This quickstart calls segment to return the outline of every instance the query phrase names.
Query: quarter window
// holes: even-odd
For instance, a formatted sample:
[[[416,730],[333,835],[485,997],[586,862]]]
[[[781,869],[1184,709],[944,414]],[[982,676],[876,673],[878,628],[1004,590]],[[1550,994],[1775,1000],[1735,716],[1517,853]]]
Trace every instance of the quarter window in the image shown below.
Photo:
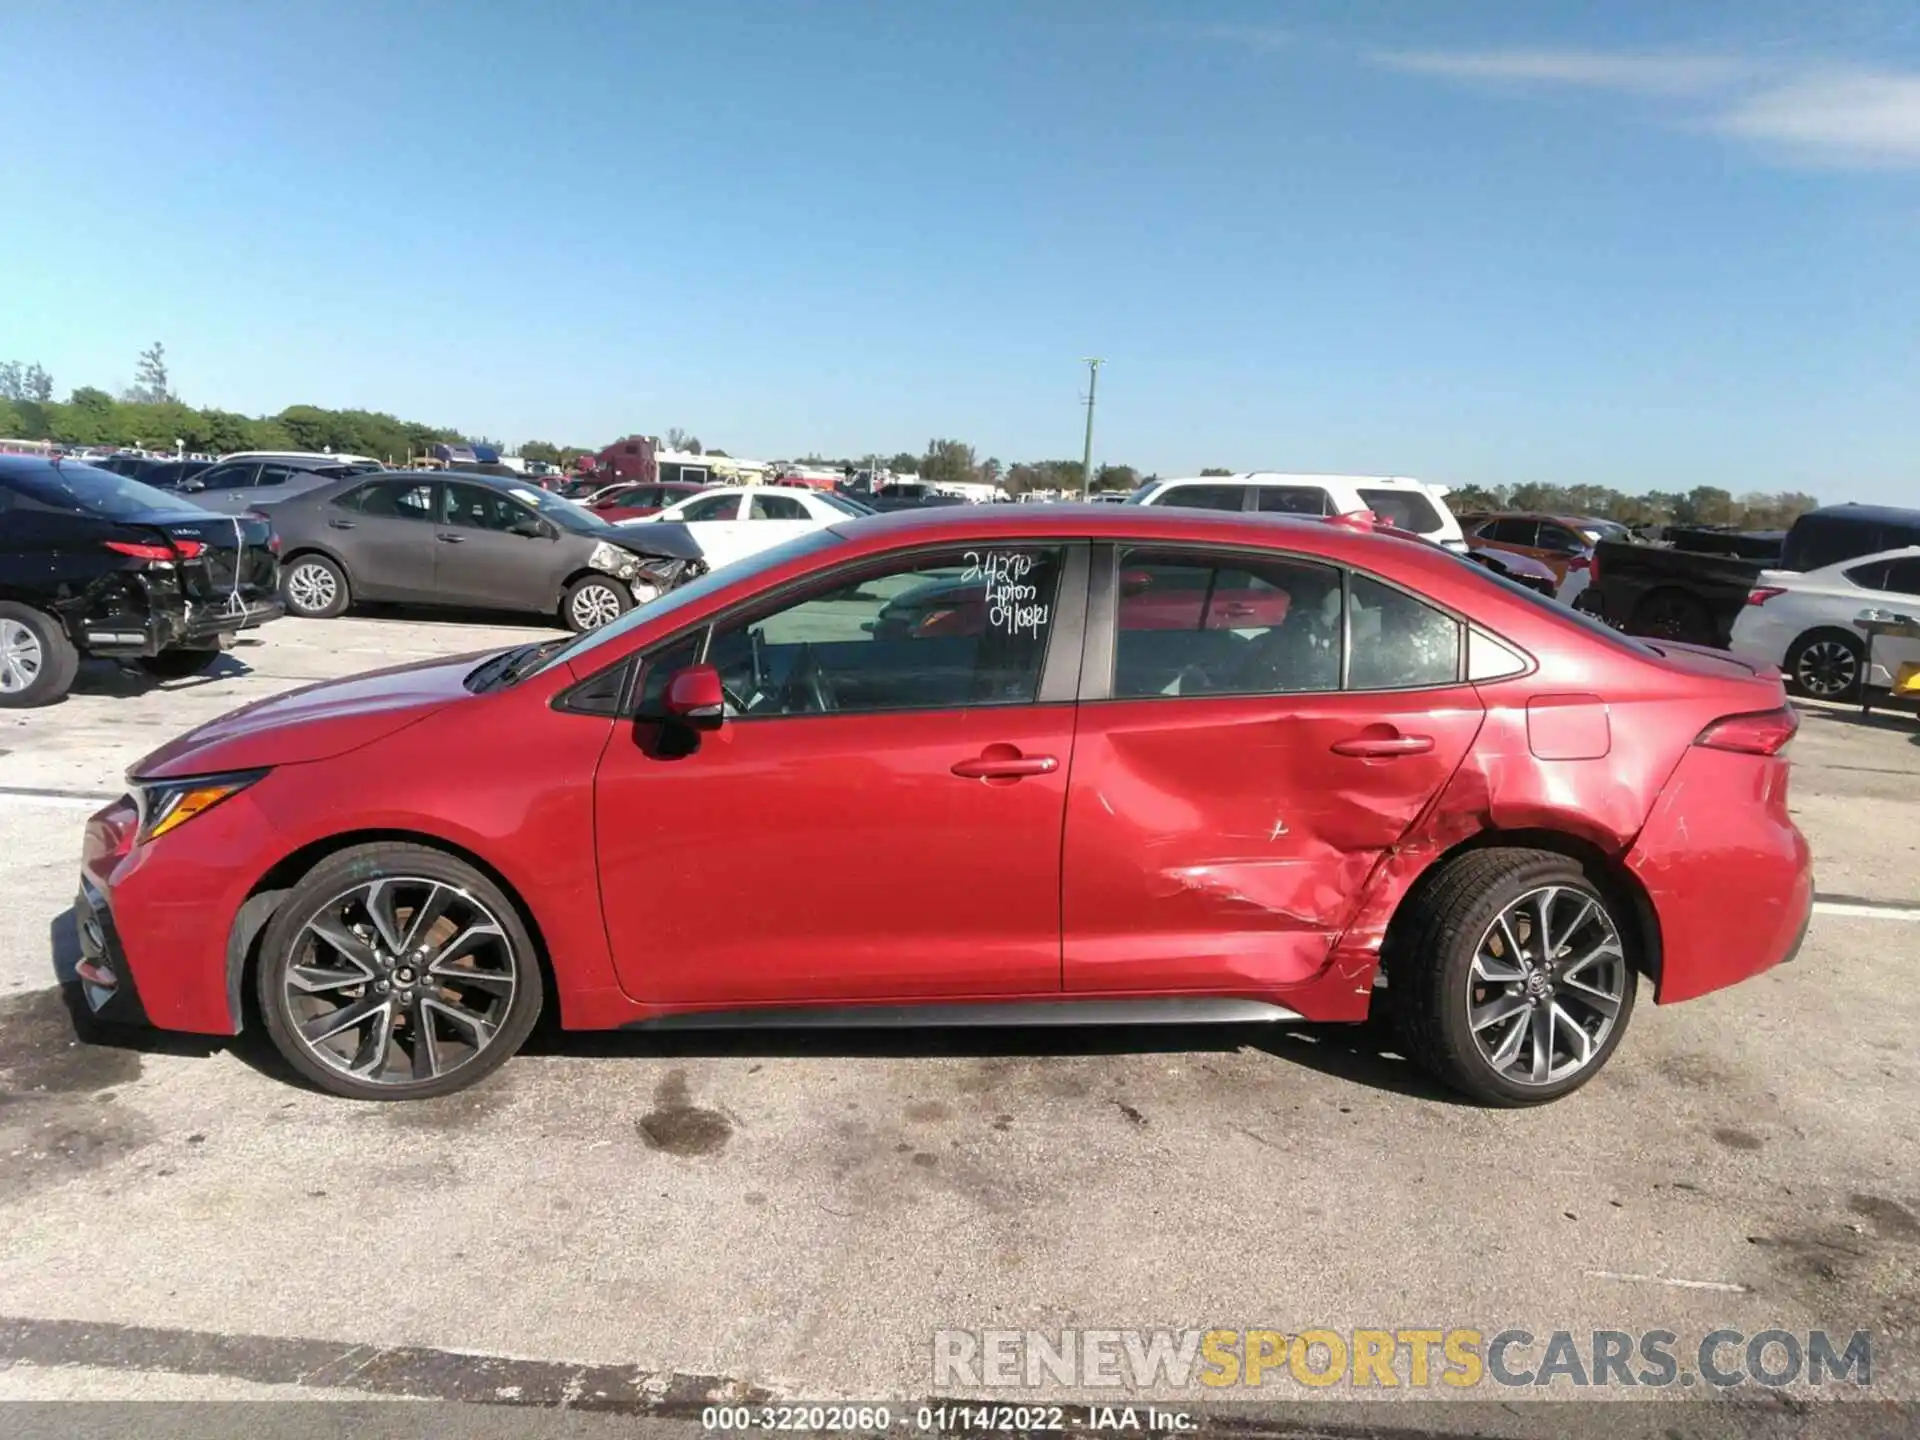
[[[1348,688],[1358,690],[1390,690],[1451,684],[1459,678],[1460,626],[1452,617],[1400,590],[1355,573],[1349,586],[1352,606]]]
[[[1115,698],[1282,693],[1337,690],[1340,685],[1341,587],[1338,569],[1306,561],[1204,557],[1185,552],[1135,548],[1121,551],[1112,693]]]
[[[1430,535],[1444,528],[1442,517],[1426,495],[1411,489],[1369,488],[1360,490],[1358,494],[1371,510],[1393,527],[1421,535]]]
[[[1036,696],[1055,614],[1064,554],[1060,547],[984,547],[917,559],[901,568],[870,574],[773,610],[717,626],[704,658],[721,672],[730,716],[755,718],[1033,703]],[[654,674],[666,667],[651,667],[645,693],[655,694]]]

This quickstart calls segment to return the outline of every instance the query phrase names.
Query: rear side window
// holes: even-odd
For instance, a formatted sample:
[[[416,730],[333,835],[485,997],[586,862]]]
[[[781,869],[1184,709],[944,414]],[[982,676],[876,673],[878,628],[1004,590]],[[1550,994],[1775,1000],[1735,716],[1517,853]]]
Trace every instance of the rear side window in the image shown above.
[[[1459,677],[1461,627],[1452,617],[1405,592],[1356,573],[1351,580],[1351,654],[1348,688],[1358,690],[1406,689],[1449,684]]]
[[[1396,528],[1424,535],[1443,530],[1445,522],[1428,496],[1414,489],[1359,489],[1358,494],[1371,510]]]
[[[1920,596],[1920,557],[1911,557],[1888,562],[1881,588],[1887,591],[1907,595]]]
[[[752,497],[749,519],[798,520],[805,521],[808,517],[808,513],[803,503],[794,497],[774,494],[757,494]]]
[[[1920,522],[1911,528],[1842,514],[1816,514],[1801,516],[1794,524],[1782,549],[1782,568],[1799,571],[1815,570],[1882,551],[1920,542]]]
[[[1320,517],[1330,514],[1332,510],[1329,496],[1323,488],[1315,486],[1263,486],[1254,487],[1255,507],[1259,512],[1289,514]]]
[[[1245,507],[1247,486],[1234,484],[1172,485],[1149,502],[1160,505],[1232,511],[1242,511]]]
[[[433,486],[426,484],[387,483],[371,485],[356,493],[361,503],[354,507],[370,516],[424,520],[433,519]]]
[[[1511,517],[1494,520],[1480,532],[1488,539],[1500,543],[1533,547],[1536,543],[1538,535],[1538,523],[1532,520]]]
[[[738,514],[739,496],[730,494],[714,496],[691,504],[680,512],[679,519],[684,522],[694,522],[736,519]]]
[[[1119,700],[1171,696],[1271,694],[1337,690],[1340,686],[1341,616],[1340,572],[1334,567],[1288,559],[1215,558],[1182,551],[1157,551],[1141,547],[1121,551],[1112,695]]]

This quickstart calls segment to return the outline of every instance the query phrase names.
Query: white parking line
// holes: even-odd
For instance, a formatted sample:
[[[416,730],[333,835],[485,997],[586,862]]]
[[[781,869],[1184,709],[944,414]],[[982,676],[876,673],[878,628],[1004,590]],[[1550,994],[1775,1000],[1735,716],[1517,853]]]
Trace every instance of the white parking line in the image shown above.
[[[1867,903],[1817,900],[1812,907],[1816,915],[1912,922],[1920,922],[1920,907]]]
[[[1731,1293],[1749,1293],[1750,1286],[1732,1282],[1677,1278],[1658,1275],[1604,1270],[1586,1270],[1588,1277],[1624,1282],[1649,1283],[1675,1288]]]

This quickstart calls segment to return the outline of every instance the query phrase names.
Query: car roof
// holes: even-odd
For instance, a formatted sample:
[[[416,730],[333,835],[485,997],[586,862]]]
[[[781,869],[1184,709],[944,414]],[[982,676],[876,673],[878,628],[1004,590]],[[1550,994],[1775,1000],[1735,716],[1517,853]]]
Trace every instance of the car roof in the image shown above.
[[[1806,513],[1800,518],[1839,519],[1913,527],[1920,526],[1920,509],[1846,502],[1848,503],[1820,507]]]
[[[1253,471],[1214,476],[1189,476],[1169,477],[1160,484],[1187,483],[1317,484],[1337,483],[1374,488],[1411,488],[1427,491],[1433,488],[1429,483],[1407,476],[1385,476],[1306,472],[1271,472]]]

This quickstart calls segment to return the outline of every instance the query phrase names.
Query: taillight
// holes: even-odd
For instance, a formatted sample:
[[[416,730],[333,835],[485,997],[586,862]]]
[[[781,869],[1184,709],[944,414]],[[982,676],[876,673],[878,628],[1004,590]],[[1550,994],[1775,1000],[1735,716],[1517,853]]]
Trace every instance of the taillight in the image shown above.
[[[1733,752],[1766,756],[1777,755],[1794,736],[1799,726],[1798,713],[1790,707],[1731,715],[1715,721],[1703,730],[1694,743],[1702,747]]]
[[[176,559],[176,553],[171,546],[138,542],[106,541],[105,547],[120,554],[133,558],[151,562],[170,563]]]
[[[1757,606],[1764,605],[1768,600],[1787,592],[1781,587],[1773,587],[1762,586],[1752,588],[1747,595],[1745,603],[1749,605]]]
[[[1590,557],[1577,555],[1570,559],[1568,567],[1570,571],[1586,571],[1592,569],[1592,561]]]
[[[179,560],[196,558],[207,550],[206,542],[181,537],[170,545],[139,542],[105,541],[105,547],[117,553],[149,562],[170,563]]]

